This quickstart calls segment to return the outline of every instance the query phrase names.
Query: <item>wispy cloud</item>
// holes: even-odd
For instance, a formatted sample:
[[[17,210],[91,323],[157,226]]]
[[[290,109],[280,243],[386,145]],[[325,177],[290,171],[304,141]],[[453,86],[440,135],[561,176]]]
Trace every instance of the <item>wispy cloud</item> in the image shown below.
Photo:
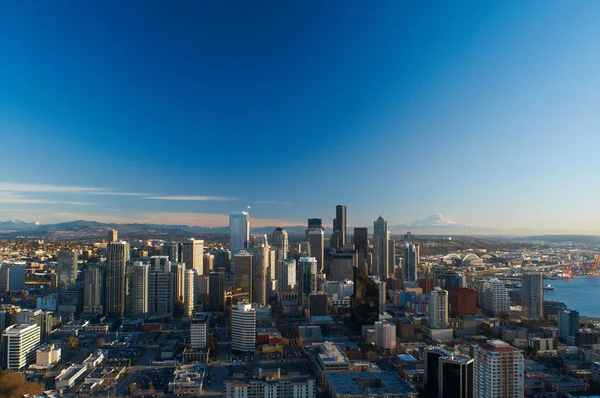
[[[71,201],[51,200],[53,199],[38,198],[26,197],[18,194],[8,193],[0,193],[0,203],[5,204],[53,204],[76,205],[89,205],[96,204],[91,202]]]
[[[145,196],[144,199],[158,200],[181,201],[234,201],[239,200],[236,198],[223,197],[215,196],[201,196],[193,195],[189,196],[183,195],[176,195],[172,196]]]
[[[88,194],[114,195],[137,196],[149,195],[145,193],[138,193],[122,192],[107,188],[95,187],[70,186],[64,185],[42,184],[19,183],[8,182],[0,182],[0,192],[36,193]]]
[[[256,201],[251,203],[256,204],[280,204],[289,205],[292,203],[288,201],[283,201],[267,200],[263,200],[261,201]]]

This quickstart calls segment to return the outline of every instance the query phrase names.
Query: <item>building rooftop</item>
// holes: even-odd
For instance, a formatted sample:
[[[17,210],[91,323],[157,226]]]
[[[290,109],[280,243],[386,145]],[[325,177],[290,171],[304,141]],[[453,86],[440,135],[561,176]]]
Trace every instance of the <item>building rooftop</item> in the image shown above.
[[[318,355],[320,360],[324,363],[337,363],[335,362],[343,363],[348,362],[348,358],[344,352],[336,345],[330,342],[326,342],[316,345],[321,348],[321,351]]]
[[[350,372],[348,373],[335,373],[327,374],[327,381],[331,388],[338,395],[362,395],[371,397],[384,396],[391,394],[407,393],[415,393],[415,390],[403,379],[396,372]]]
[[[516,348],[501,340],[487,340],[487,342],[486,343],[481,345],[481,347],[489,351],[496,352],[516,352],[520,351],[520,350]]]

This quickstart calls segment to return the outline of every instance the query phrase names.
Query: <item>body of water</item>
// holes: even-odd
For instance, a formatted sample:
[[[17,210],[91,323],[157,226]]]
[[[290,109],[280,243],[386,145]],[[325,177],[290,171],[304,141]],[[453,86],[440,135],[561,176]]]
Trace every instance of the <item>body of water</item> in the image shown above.
[[[556,289],[544,291],[546,300],[555,300],[563,302],[570,308],[579,311],[581,316],[600,317],[600,277],[585,277],[578,278],[555,280],[549,281]]]

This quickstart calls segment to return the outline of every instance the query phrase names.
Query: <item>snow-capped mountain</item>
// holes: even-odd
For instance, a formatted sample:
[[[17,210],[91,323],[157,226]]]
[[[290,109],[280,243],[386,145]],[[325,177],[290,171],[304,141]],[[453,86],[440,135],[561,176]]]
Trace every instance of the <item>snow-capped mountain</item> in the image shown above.
[[[407,225],[421,227],[433,227],[452,226],[456,227],[462,225],[441,214],[433,214],[421,220],[417,220]]]
[[[36,222],[28,222],[21,220],[11,220],[4,222],[0,222],[0,231],[23,231],[33,229],[40,225]]]

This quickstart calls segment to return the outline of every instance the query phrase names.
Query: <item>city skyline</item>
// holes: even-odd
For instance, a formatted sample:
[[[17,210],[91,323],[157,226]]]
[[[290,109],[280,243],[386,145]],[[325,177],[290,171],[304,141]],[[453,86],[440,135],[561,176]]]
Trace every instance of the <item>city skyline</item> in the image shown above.
[[[600,213],[594,201],[600,161],[594,152],[598,144],[600,85],[600,57],[591,38],[600,36],[600,27],[595,22],[600,4],[524,3],[513,1],[491,4],[472,3],[462,6],[383,2],[364,7],[342,3],[240,5],[236,11],[204,4],[166,4],[68,3],[7,5],[0,16],[0,36],[12,38],[5,43],[11,62],[2,64],[0,102],[0,166],[9,171],[0,183],[0,221],[18,219],[48,223],[79,220],[226,226],[229,215],[251,205],[252,226],[304,225],[308,216],[332,220],[336,204],[348,205],[348,226],[369,226],[380,214],[392,225],[408,223],[439,211],[460,223],[488,228],[600,233]]]

